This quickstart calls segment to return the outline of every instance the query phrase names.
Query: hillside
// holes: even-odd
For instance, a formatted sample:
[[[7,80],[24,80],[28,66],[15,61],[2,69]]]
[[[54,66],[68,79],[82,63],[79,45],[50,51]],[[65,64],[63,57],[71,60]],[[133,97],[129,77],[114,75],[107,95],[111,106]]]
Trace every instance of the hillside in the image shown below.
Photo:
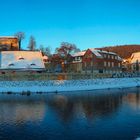
[[[120,57],[125,58],[129,58],[130,57],[132,53],[136,52],[140,52],[140,45],[123,45],[119,46],[111,46],[109,47],[97,48],[101,50],[109,51],[117,53]]]

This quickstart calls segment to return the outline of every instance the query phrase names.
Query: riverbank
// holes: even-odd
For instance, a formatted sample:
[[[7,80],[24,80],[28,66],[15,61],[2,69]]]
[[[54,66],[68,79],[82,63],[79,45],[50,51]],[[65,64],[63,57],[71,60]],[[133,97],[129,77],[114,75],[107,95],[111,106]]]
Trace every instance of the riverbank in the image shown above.
[[[138,78],[110,78],[86,80],[60,80],[42,81],[0,81],[0,92],[42,92],[51,93],[76,91],[81,91],[96,90],[107,89],[120,88],[124,88],[135,87],[140,86],[140,78],[136,77]]]

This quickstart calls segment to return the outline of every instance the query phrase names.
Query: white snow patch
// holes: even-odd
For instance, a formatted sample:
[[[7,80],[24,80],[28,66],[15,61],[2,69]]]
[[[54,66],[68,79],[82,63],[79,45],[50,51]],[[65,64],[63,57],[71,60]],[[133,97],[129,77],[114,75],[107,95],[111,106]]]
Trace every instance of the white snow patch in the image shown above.
[[[3,92],[9,92],[7,91],[16,92],[21,92],[25,91],[36,92],[59,92],[76,91],[81,91],[103,89],[107,89],[120,88],[120,89],[124,88],[140,86],[140,78],[105,78],[107,79],[102,79],[84,80],[67,80],[43,81],[0,81],[0,91]]]

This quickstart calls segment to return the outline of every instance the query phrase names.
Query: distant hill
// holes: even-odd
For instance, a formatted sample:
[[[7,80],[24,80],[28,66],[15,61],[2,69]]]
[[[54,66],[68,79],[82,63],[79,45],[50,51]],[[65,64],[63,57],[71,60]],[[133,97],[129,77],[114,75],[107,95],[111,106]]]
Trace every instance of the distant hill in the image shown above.
[[[129,58],[130,57],[132,53],[136,52],[140,52],[140,45],[122,45],[118,46],[112,46],[100,48],[96,48],[98,49],[108,51],[117,53],[121,58]]]

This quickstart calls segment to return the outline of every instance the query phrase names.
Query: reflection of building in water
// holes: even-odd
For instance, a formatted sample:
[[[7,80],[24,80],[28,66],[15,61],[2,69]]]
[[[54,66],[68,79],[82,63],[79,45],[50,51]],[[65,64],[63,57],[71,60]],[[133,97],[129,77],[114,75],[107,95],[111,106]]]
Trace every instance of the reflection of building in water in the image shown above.
[[[31,121],[36,122],[43,119],[45,114],[45,103],[43,102],[24,102],[20,101],[22,102],[0,102],[0,123],[16,123],[18,122],[19,124],[24,122]]]
[[[10,50],[8,51],[12,50],[10,51],[19,50],[19,47],[18,38],[14,36],[10,37],[0,37],[0,51],[7,51]]]
[[[50,102],[49,103],[49,104],[58,114],[63,121],[66,121],[73,117],[73,116],[77,114],[80,117],[84,117],[90,119],[92,119],[96,117],[96,116],[100,116],[109,115],[117,111],[117,110],[122,102],[122,95],[118,94],[118,95],[97,96],[92,96],[94,95],[88,96],[83,96],[76,98],[78,97],[69,97],[63,96],[55,98]]]
[[[138,108],[140,109],[140,96],[139,92],[140,94],[139,89],[137,89],[136,93],[130,93],[123,97],[123,101],[127,103],[132,107],[135,109],[139,109]]]
[[[58,114],[63,121],[66,121],[70,119],[73,115],[74,105],[72,101],[71,103],[70,99],[69,101],[67,97],[59,95],[57,95],[54,99],[48,102],[48,103],[52,108],[53,106],[53,108]]]

